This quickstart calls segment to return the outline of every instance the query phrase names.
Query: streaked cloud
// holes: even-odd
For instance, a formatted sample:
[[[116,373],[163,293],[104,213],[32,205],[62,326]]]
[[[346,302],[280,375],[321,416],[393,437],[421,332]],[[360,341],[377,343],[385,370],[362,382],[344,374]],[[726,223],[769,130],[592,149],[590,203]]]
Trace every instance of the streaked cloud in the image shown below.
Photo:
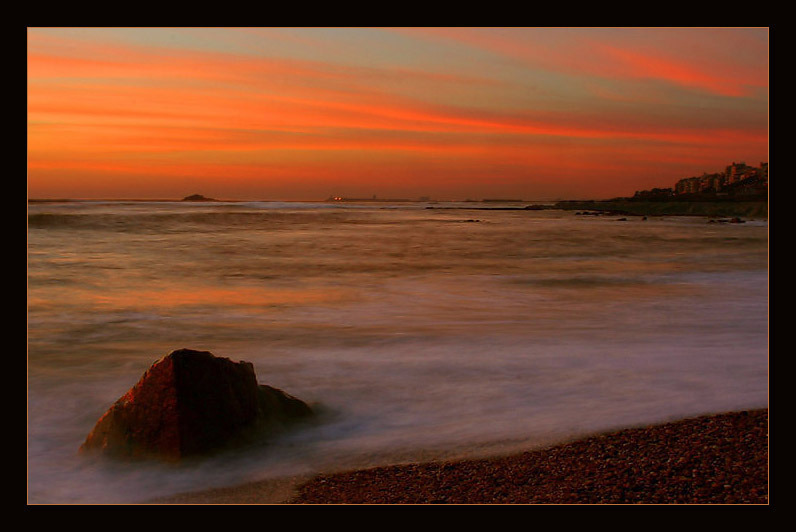
[[[630,194],[636,189],[669,185],[685,171],[712,171],[734,159],[767,160],[768,141],[767,102],[767,30],[720,32],[727,45],[679,29],[667,48],[667,30],[657,29],[649,39],[637,30],[482,28],[335,29],[287,28],[206,29],[207,40],[199,41],[202,31],[157,29],[48,30],[29,29],[28,58],[28,185],[32,195],[47,195],[56,182],[61,196],[71,188],[75,197],[108,196],[123,193],[156,198],[191,176],[200,176],[208,194],[222,196],[231,179],[246,181],[245,192],[261,198],[278,191],[287,200],[293,183],[297,195],[327,196],[342,187],[354,191],[455,197],[468,190],[485,190],[497,182],[523,196],[570,194],[580,190],[603,196]],[[746,56],[733,61],[730,51],[739,44],[730,38],[745,41]],[[104,182],[80,177],[81,168],[85,174],[116,176]],[[147,189],[140,188],[143,175],[158,176]],[[576,169],[588,169],[588,176],[577,175]]]

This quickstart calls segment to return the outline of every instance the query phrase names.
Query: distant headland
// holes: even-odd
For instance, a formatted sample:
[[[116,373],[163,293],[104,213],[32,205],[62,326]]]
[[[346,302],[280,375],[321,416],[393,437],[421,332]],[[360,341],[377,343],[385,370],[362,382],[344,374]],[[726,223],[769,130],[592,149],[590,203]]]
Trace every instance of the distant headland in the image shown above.
[[[435,200],[425,195],[415,199],[404,198],[350,197],[334,195],[322,200],[303,200],[308,201],[341,202],[382,202],[389,203],[418,202],[431,203],[426,209],[528,210],[579,210],[593,213],[647,216],[668,216],[672,215],[764,218],[768,218],[768,162],[762,162],[756,168],[741,162],[733,162],[722,171],[698,176],[682,178],[671,187],[637,191],[630,197],[620,197],[604,200],[561,200],[530,204],[522,199]],[[41,203],[83,201],[131,201],[232,202],[241,200],[219,200],[199,194],[192,194],[181,199],[143,200],[112,200],[28,199],[28,203]],[[460,203],[473,204],[466,207]]]
[[[725,168],[725,172],[705,173],[699,176],[685,178],[677,181],[673,188],[656,188],[649,190],[637,191],[632,198],[646,200],[668,200],[672,199],[697,201],[704,200],[713,200],[723,198],[744,201],[767,200],[768,192],[768,162],[761,162],[759,167],[748,166],[744,162],[734,162]]]
[[[608,200],[562,201],[556,202],[553,208],[568,210],[587,210],[629,215],[674,215],[719,216],[768,218],[768,162],[761,162],[758,167],[747,166],[744,162],[734,162],[720,172],[685,178],[678,180],[673,187],[638,191],[631,197],[621,197]]]

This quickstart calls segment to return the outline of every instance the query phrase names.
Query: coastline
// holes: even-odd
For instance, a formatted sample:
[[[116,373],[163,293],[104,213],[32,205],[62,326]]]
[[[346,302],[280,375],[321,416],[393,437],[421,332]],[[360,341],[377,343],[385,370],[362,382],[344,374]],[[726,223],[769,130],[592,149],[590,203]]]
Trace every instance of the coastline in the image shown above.
[[[734,217],[768,219],[768,201],[733,201],[729,200],[721,201],[698,200],[664,201],[645,201],[625,199],[614,200],[588,200],[578,201],[574,200],[557,202],[553,208],[568,211],[595,211],[609,214],[639,216],[692,216],[715,217]]]
[[[267,480],[231,487],[186,493],[156,500],[149,504],[297,504],[320,505],[358,504],[378,505],[395,504],[445,504],[468,505],[493,504],[768,504],[769,479],[768,458],[768,411],[761,409],[708,415],[651,426],[625,429],[586,437],[552,446],[505,456],[384,466],[351,471]]]
[[[759,219],[768,219],[768,200],[755,199],[743,200],[726,199],[722,200],[699,199],[683,200],[638,200],[626,198],[617,198],[608,200],[561,200],[545,202],[524,201],[520,200],[509,202],[521,205],[509,205],[497,200],[430,201],[412,200],[392,200],[397,202],[430,204],[424,208],[432,210],[472,210],[499,211],[503,210],[520,211],[555,210],[566,211],[588,211],[610,215],[645,216],[690,216],[713,217],[735,217]],[[343,200],[222,200],[207,198],[200,200],[176,199],[67,199],[28,198],[27,204],[111,202],[132,203],[179,203],[183,204],[208,203],[236,203],[261,202],[314,203],[322,204],[339,203]],[[349,204],[364,203],[383,204],[391,200],[348,200]]]

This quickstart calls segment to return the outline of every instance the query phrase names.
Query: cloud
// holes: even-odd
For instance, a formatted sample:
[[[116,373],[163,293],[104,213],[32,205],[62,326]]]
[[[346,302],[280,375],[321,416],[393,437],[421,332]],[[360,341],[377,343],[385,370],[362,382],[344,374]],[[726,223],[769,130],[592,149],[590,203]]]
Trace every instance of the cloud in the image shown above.
[[[753,95],[757,89],[768,89],[768,50],[744,31],[720,31],[697,28],[665,29],[603,28],[580,29],[566,28],[428,28],[416,33],[417,36],[455,41],[531,68],[575,76],[623,81],[653,80],[692,90],[697,90],[718,96],[741,97]],[[735,53],[738,49],[754,50],[754,55],[741,59],[742,54]]]
[[[153,174],[169,177],[233,178],[243,180],[344,180],[360,182],[377,175],[399,179],[401,170],[417,175],[427,168],[442,182],[452,182],[456,175],[493,182],[499,179],[519,182],[543,171],[551,178],[608,181],[638,170],[645,160],[658,169],[679,155],[697,161],[701,152],[711,163],[723,153],[732,160],[768,151],[766,107],[753,96],[767,85],[767,65],[755,66],[755,54],[739,62],[711,61],[722,54],[685,38],[667,48],[658,41],[604,32],[461,28],[391,30],[402,38],[390,42],[389,53],[411,46],[413,53],[396,61],[363,47],[360,55],[339,56],[320,49],[312,57],[264,55],[260,32],[218,32],[229,37],[225,49],[192,48],[182,40],[180,46],[99,39],[100,33],[83,32],[79,38],[34,31],[29,34],[28,69],[28,150],[30,177],[33,183],[52,182],[60,167],[71,180],[81,172],[127,176]],[[698,53],[682,55],[687,46],[697,46]],[[356,51],[351,41],[338,48]]]
[[[720,96],[741,97],[752,95],[754,89],[767,87],[767,78],[760,76],[750,76],[735,72],[724,72],[719,64],[709,69],[683,58],[676,58],[657,53],[642,53],[632,49],[606,45],[600,45],[595,47],[604,59],[603,66],[614,78],[625,79],[647,79],[663,81],[686,88],[700,90]]]

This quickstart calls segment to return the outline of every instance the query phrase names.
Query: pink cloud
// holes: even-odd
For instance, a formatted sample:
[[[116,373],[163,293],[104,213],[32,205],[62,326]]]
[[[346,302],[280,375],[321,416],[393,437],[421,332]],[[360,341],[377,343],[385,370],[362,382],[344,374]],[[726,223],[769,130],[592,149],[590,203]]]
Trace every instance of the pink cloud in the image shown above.
[[[565,74],[624,81],[633,80],[655,80],[686,88],[699,90],[722,96],[739,97],[752,95],[755,89],[768,88],[768,65],[767,50],[755,49],[759,62],[740,62],[731,51],[742,47],[733,38],[746,43],[746,48],[755,48],[745,34],[716,34],[698,29],[691,33],[672,32],[670,42],[661,39],[661,33],[656,32],[647,39],[641,31],[624,31],[620,28],[613,34],[578,33],[571,28],[529,28],[517,30],[491,31],[478,28],[432,28],[410,33],[430,39],[454,41],[487,51],[531,67]],[[723,46],[713,47],[710,39],[721,39]]]

